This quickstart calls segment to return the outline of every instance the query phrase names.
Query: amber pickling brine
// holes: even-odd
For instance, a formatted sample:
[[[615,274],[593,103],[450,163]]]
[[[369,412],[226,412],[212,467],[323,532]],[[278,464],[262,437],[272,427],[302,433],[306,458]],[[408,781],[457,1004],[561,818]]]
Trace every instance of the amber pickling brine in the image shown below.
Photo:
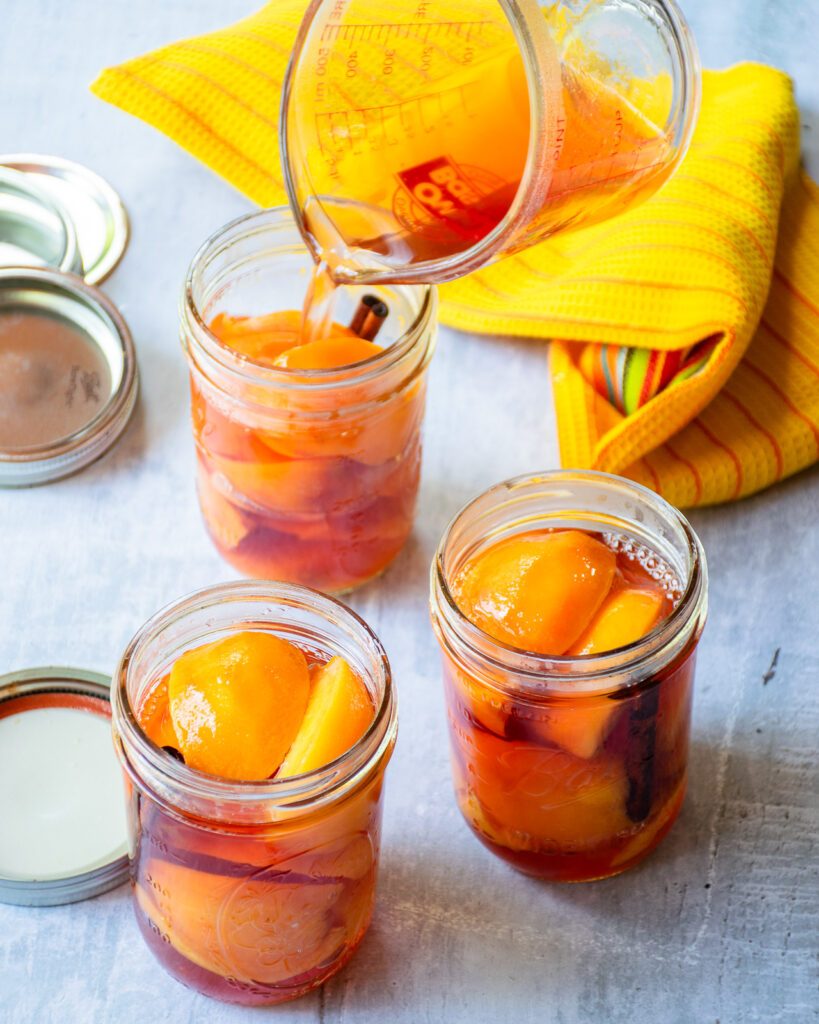
[[[174,604],[151,619],[129,645],[114,679],[113,696],[115,745],[125,773],[135,915],[143,937],[158,960],[177,980],[213,998],[249,1005],[273,1004],[301,996],[343,968],[364,936],[373,910],[380,841],[382,783],[396,736],[396,710],[387,658],[378,640],[360,619],[333,599],[294,585],[247,581],[210,588]]]
[[[630,481],[600,473],[563,471],[513,480],[491,489],[460,512],[443,537],[432,570],[432,620],[441,646],[455,790],[458,804],[470,828],[489,849],[524,872],[553,881],[586,881],[614,875],[636,864],[660,843],[677,818],[685,795],[695,656],[706,613],[707,575],[703,549],[685,518],[658,496]]]
[[[247,216],[223,229],[204,245],[191,266],[182,302],[182,335],[190,369],[192,413],[200,504],[212,541],[227,560],[246,576],[286,580],[330,592],[348,591],[381,573],[401,550],[412,528],[421,464],[421,430],[425,406],[426,370],[435,344],[436,293],[429,287],[390,286],[373,293],[389,310],[375,344],[356,337],[350,327],[365,292],[359,288],[338,288],[334,304],[334,320],[321,338],[305,336],[298,310],[309,287],[312,262],[287,210],[273,210]]]

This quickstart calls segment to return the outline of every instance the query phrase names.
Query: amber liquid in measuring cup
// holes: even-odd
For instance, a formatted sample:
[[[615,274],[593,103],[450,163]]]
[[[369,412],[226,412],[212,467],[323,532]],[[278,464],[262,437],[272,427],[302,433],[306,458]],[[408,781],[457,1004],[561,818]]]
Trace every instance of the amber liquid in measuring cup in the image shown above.
[[[354,213],[358,226],[350,246],[410,264],[450,257],[489,235],[506,216],[520,186],[521,169],[530,134],[525,76],[519,67],[519,104],[510,107],[504,125],[487,123],[479,137],[472,130],[464,136],[475,163],[457,163],[445,157],[418,165],[410,137],[403,144],[407,169],[396,192],[394,208],[406,224],[405,232],[379,231],[380,212],[363,206]],[[586,73],[567,65],[562,68],[563,115],[560,120],[560,142],[542,215],[554,221],[554,231],[570,228],[574,223],[588,224],[599,210],[603,219],[634,207],[658,187],[655,172],[669,143],[660,130],[629,103]],[[333,270],[322,260],[318,261],[305,305],[304,328],[307,341],[322,335],[332,320]],[[479,171],[480,152],[500,141],[508,156],[507,182]],[[617,192],[617,207],[607,210],[608,200]],[[669,165],[662,181],[673,172]]]

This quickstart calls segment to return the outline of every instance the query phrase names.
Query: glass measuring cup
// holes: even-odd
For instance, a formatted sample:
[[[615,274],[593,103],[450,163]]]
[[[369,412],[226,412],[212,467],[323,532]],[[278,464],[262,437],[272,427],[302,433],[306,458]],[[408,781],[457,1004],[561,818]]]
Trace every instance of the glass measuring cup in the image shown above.
[[[631,207],[661,186],[679,163],[690,140],[699,101],[699,64],[695,45],[675,0],[392,0],[313,0],[302,23],[284,85],[281,138],[283,163],[291,206],[308,245],[337,281],[445,281],[468,273],[505,254],[523,249],[560,230],[601,221]]]

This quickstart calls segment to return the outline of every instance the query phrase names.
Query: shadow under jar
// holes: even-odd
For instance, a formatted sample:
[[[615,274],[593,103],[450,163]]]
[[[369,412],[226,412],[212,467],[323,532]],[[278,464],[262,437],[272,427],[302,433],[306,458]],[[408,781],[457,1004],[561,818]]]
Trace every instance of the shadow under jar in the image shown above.
[[[245,575],[286,580],[337,593],[356,587],[381,573],[401,550],[412,528],[421,464],[421,430],[425,406],[426,372],[435,344],[437,297],[433,287],[392,285],[367,290],[386,303],[390,312],[376,340],[383,351],[359,363],[335,369],[299,370],[260,364],[221,342],[209,327],[217,315],[259,317],[300,307],[313,265],[288,210],[281,208],[248,215],[224,227],[207,241],[193,260],[182,297],[182,338],[189,364],[200,505],[210,534],[222,556]],[[335,320],[343,326],[351,322],[364,290],[341,285],[336,294]]]
[[[703,548],[685,518],[659,496],[628,480],[596,472],[559,471],[514,479],[490,489],[460,511],[445,532],[432,565],[430,614],[442,652],[454,785],[460,810],[475,835],[493,852],[523,872],[552,881],[589,881],[617,874],[637,864],[661,842],[681,810],[686,784],[695,652],[707,614],[707,572]],[[597,537],[615,552],[619,563],[633,561],[668,593],[670,613],[640,640],[615,650],[581,656],[550,657],[522,650],[495,639],[467,618],[452,596],[459,573],[472,558],[501,541],[529,531],[578,529]]]
[[[396,740],[397,715],[388,662],[380,642],[360,618],[333,599],[298,586],[257,581],[245,581],[204,589],[156,614],[129,643],[114,677],[112,700],[115,746],[124,770],[135,913],[142,935],[159,962],[179,981],[214,998],[247,1005],[273,1004],[296,998],[324,982],[349,960],[367,929],[373,909],[379,852],[382,780]],[[343,657],[369,689],[375,711],[373,722],[361,739],[341,757],[318,770],[284,779],[244,782],[215,777],[192,769],[152,742],[139,725],[139,709],[182,652],[240,630],[268,631],[298,646],[308,657],[321,663],[336,655]]]

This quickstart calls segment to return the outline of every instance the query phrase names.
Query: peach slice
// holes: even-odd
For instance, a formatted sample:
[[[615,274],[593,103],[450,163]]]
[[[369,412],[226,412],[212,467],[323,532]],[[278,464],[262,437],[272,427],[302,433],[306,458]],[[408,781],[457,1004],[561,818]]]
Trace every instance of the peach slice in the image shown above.
[[[570,655],[598,654],[624,646],[637,640],[649,632],[661,619],[666,606],[664,592],[615,583],[596,615],[582,635],[568,651]],[[605,699],[574,700],[565,707],[548,708],[535,726],[535,731],[544,739],[579,757],[588,758],[595,754],[609,731],[612,718],[619,708],[616,702]]]
[[[536,722],[529,723],[532,731],[546,742],[557,746],[579,758],[590,758],[595,755],[609,731],[613,717],[620,707],[617,702],[603,698],[595,700],[574,699],[563,707],[551,707],[545,710]]]
[[[663,616],[666,602],[664,590],[625,586],[614,587],[585,631],[567,653],[574,655],[586,655],[603,653],[631,644],[650,632]]]
[[[318,370],[343,368],[365,361],[383,351],[382,347],[374,343],[362,339],[347,329],[334,325],[332,333],[315,341],[293,347],[280,355],[275,362],[275,366],[295,370]]]
[[[258,431],[258,439],[278,455],[299,458],[311,458],[343,456],[369,466],[376,466],[402,457],[418,439],[424,412],[425,391],[422,382],[415,384],[407,391],[390,397],[354,414],[340,415],[330,420],[317,418],[275,430]],[[312,396],[304,395],[304,401],[307,412],[321,412],[311,409]],[[371,397],[362,389],[361,401],[366,402]]]
[[[203,458],[206,467],[217,472],[213,483],[231,500],[240,505],[242,496],[258,507],[250,510],[284,518],[299,517],[309,534],[311,519],[334,516],[356,516],[360,509],[371,505],[379,498],[414,496],[418,477],[419,459],[398,460],[378,466],[366,466],[344,458],[288,459],[277,456],[269,450],[265,461],[245,462],[212,455]],[[361,524],[371,534],[373,526],[364,520]]]
[[[191,414],[194,437],[198,444],[208,452],[230,459],[246,461],[263,460],[270,457],[270,452],[259,438],[255,431],[244,424],[231,419],[229,415],[212,400],[208,399],[192,377],[191,382]]]
[[[209,461],[225,478],[238,496],[243,496],[261,508],[285,515],[300,515],[332,511],[335,506],[342,507],[349,498],[358,494],[360,488],[354,475],[346,471],[341,460],[322,459],[300,460],[278,458],[269,450],[266,461],[246,462],[211,455]]]
[[[446,686],[451,688],[455,703],[461,713],[481,726],[499,736],[504,737],[508,715],[507,710],[508,703],[501,692],[487,685],[465,672],[450,660],[446,659],[444,669]],[[450,710],[451,722],[453,729],[463,729],[463,725],[453,718]]]
[[[302,316],[300,311],[281,311],[266,315],[253,317],[243,316],[232,316],[225,313],[218,313],[209,324],[209,329],[224,345],[262,365],[273,366],[278,357],[287,350],[300,343]]]
[[[251,531],[252,527],[247,521],[241,509],[229,501],[211,484],[209,475],[200,464],[197,468],[198,485],[197,489],[202,513],[208,528],[217,544],[227,550],[234,550]]]
[[[314,669],[307,709],[297,735],[279,770],[277,777],[283,778],[306,773],[330,763],[354,745],[366,731],[373,719],[374,709],[367,689],[345,660],[337,656],[327,663]]]
[[[410,392],[392,397],[378,405],[354,415],[341,416],[331,421],[296,424],[292,429],[268,430],[258,432],[258,439],[279,455],[312,458],[334,456],[344,456],[370,466],[378,465],[401,457],[419,434],[424,410],[424,391],[417,384]]]
[[[616,565],[615,553],[593,537],[576,529],[551,532],[537,531],[508,538],[492,546],[472,560],[459,575],[454,584],[455,598],[462,612],[473,622],[495,638],[512,646],[546,655],[562,655],[577,641],[601,606],[613,582]]]
[[[144,732],[158,747],[171,746],[178,749],[178,740],[171,720],[168,699],[168,676],[165,676],[160,682],[148,695],[139,709],[138,720]]]
[[[170,713],[180,750],[189,766],[220,777],[244,780],[265,779],[274,774],[293,742],[305,713],[309,692],[309,672],[304,654],[295,646],[269,633],[243,631],[186,652],[177,659],[171,670],[168,689]]]
[[[483,806],[473,792],[461,790],[456,793],[456,798],[460,810],[467,823],[476,831],[497,845],[513,850],[523,850],[532,845],[529,837],[513,830],[506,829],[490,819]]]

